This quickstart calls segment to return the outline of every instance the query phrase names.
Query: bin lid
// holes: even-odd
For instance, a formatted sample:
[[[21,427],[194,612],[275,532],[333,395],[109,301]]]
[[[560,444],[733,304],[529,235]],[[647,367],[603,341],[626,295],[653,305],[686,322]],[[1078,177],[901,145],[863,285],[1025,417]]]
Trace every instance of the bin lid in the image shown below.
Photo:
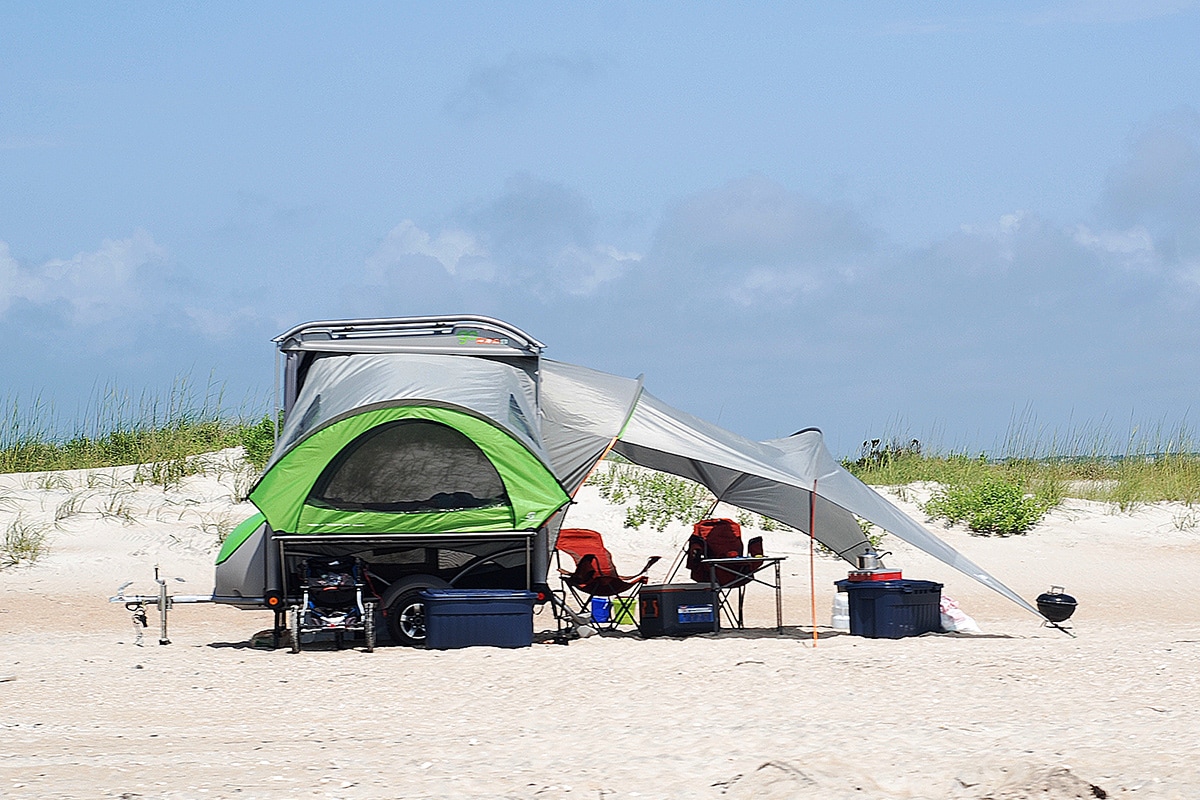
[[[640,591],[643,593],[648,592],[666,592],[695,591],[699,590],[708,591],[713,587],[708,583],[677,583],[675,584],[644,584]]]
[[[422,598],[426,600],[486,600],[490,601],[499,600],[536,600],[538,596],[536,592],[521,590],[497,589],[425,589],[420,593]]]
[[[942,590],[943,584],[932,581],[909,579],[877,581],[852,581],[848,579],[834,581],[840,591],[866,591],[911,593],[917,591]]]

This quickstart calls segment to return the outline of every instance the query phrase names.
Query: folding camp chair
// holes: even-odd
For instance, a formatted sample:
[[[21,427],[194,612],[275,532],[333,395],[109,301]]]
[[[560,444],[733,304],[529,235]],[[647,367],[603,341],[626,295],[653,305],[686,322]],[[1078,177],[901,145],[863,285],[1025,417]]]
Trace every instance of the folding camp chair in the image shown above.
[[[593,598],[606,598],[612,601],[627,601],[611,603],[612,612],[607,621],[593,620],[611,629],[621,622],[624,609],[632,606],[638,590],[648,581],[647,572],[661,557],[651,556],[642,569],[633,576],[621,576],[617,572],[611,556],[598,532],[586,529],[565,528],[560,530],[555,548],[556,553],[566,553],[574,562],[574,570],[565,570],[559,565],[560,578],[570,592],[583,615],[591,614]]]
[[[713,518],[696,522],[685,548],[685,565],[694,581],[701,583],[711,583],[717,595],[718,604],[733,627],[744,628],[744,592],[749,583],[760,582],[779,590],[777,578],[774,584],[756,578],[755,574],[768,565],[777,565],[782,558],[764,558],[762,536],[755,536],[747,544],[744,556],[740,525],[731,519]]]

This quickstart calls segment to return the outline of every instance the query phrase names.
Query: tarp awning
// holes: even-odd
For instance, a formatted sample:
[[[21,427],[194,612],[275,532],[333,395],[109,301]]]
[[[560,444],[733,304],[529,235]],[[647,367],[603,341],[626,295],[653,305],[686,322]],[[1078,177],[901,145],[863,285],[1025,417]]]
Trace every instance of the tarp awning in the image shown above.
[[[635,464],[690,479],[708,488],[719,500],[777,520],[808,535],[812,514],[815,539],[851,563],[871,545],[856,518],[864,519],[927,553],[1037,614],[1037,610],[1012,590],[932,534],[846,470],[828,453],[819,430],[808,429],[783,439],[755,442],[673,408],[642,389],[640,383],[581,367],[542,360],[542,430],[556,473],[573,478],[563,484],[572,492],[609,447]]]

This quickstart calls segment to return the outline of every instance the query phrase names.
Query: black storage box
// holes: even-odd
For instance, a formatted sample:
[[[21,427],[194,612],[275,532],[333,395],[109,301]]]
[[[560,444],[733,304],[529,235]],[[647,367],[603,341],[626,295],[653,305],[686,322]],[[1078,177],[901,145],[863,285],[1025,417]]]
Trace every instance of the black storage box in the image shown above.
[[[420,593],[424,602],[426,629],[426,647],[432,649],[453,649],[474,646],[490,646],[511,648],[528,647],[532,644],[533,607],[538,595],[534,592],[511,590],[476,590],[430,589]]]
[[[646,585],[639,591],[639,631],[644,637],[663,636],[680,636],[714,631],[719,624],[719,607],[710,585],[701,583]]]
[[[841,580],[834,583],[840,591],[847,591],[851,634],[871,638],[900,638],[941,631],[940,606],[942,584],[923,580],[860,581]]]

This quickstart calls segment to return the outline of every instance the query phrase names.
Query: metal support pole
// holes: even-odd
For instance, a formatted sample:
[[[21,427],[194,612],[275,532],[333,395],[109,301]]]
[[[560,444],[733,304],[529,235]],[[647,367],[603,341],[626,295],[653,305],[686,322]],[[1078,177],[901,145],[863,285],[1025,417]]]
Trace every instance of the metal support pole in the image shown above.
[[[774,565],[775,575],[775,586],[777,621],[777,630],[781,635],[783,632],[782,600],[781,577],[781,571],[780,562],[776,561]]]
[[[155,571],[155,579],[159,586],[159,592],[158,607],[160,619],[160,628],[159,645],[167,645],[171,643],[168,637],[168,611],[171,604],[171,600],[167,592],[166,581],[160,577],[157,565]]]

